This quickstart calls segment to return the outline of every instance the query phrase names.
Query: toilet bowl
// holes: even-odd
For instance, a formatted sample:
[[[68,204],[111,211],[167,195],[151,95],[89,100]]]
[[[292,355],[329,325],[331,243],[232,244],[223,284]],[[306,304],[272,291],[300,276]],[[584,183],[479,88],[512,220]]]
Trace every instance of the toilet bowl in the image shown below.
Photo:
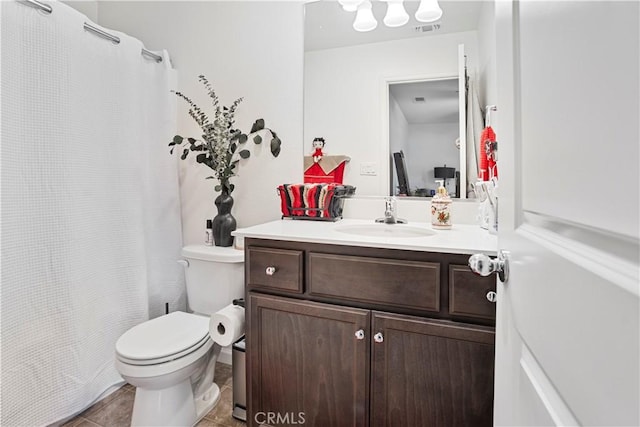
[[[215,366],[221,347],[212,340],[209,334],[209,316],[243,295],[243,252],[228,248],[197,246],[190,246],[184,248],[188,301],[193,313],[177,311],[139,324],[125,332],[116,343],[115,365],[122,377],[137,388],[131,422],[131,426],[193,426],[218,403],[221,391],[213,381]]]

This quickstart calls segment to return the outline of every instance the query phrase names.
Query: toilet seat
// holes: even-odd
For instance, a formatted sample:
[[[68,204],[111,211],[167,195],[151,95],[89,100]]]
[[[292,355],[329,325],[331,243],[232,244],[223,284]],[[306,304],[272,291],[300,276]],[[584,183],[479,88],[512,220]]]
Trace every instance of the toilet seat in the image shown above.
[[[186,356],[205,346],[210,348],[212,344],[209,334],[209,317],[177,311],[166,315],[144,322],[130,329],[119,338],[116,344],[116,355],[118,360],[125,364],[138,366],[155,365],[172,361]]]

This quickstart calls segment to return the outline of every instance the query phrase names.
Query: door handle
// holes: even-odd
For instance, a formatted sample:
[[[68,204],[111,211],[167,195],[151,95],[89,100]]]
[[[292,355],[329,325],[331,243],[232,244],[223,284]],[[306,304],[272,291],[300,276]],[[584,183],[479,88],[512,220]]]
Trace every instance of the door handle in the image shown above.
[[[496,271],[501,282],[506,283],[509,276],[509,268],[508,251],[499,250],[497,258],[492,258],[484,254],[475,254],[469,257],[468,264],[469,268],[475,273],[481,276],[488,276]]]

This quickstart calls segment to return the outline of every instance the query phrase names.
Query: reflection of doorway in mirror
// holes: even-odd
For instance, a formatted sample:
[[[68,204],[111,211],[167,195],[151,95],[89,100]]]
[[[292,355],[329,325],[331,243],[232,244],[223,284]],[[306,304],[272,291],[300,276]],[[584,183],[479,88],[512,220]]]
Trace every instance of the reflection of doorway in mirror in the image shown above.
[[[457,77],[431,80],[408,81],[389,84],[389,151],[392,157],[395,152],[404,152],[406,171],[411,187],[409,191],[411,196],[430,196],[437,188],[435,181],[434,168],[450,167],[460,172],[460,151],[455,141],[460,137],[459,112],[459,86]],[[390,174],[390,194],[398,195],[400,190],[395,165]],[[450,195],[456,198],[456,179],[447,179],[446,186]]]

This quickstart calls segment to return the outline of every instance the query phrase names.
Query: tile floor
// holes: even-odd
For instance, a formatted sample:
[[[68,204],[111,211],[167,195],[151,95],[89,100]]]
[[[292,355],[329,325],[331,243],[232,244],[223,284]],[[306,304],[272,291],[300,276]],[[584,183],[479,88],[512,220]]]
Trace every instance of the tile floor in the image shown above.
[[[76,417],[66,423],[61,427],[129,427],[136,388],[127,384],[118,390],[89,408]],[[221,399],[214,409],[209,412],[195,427],[246,427],[245,423],[232,418],[232,373],[230,365],[217,363],[214,380],[221,390]]]

